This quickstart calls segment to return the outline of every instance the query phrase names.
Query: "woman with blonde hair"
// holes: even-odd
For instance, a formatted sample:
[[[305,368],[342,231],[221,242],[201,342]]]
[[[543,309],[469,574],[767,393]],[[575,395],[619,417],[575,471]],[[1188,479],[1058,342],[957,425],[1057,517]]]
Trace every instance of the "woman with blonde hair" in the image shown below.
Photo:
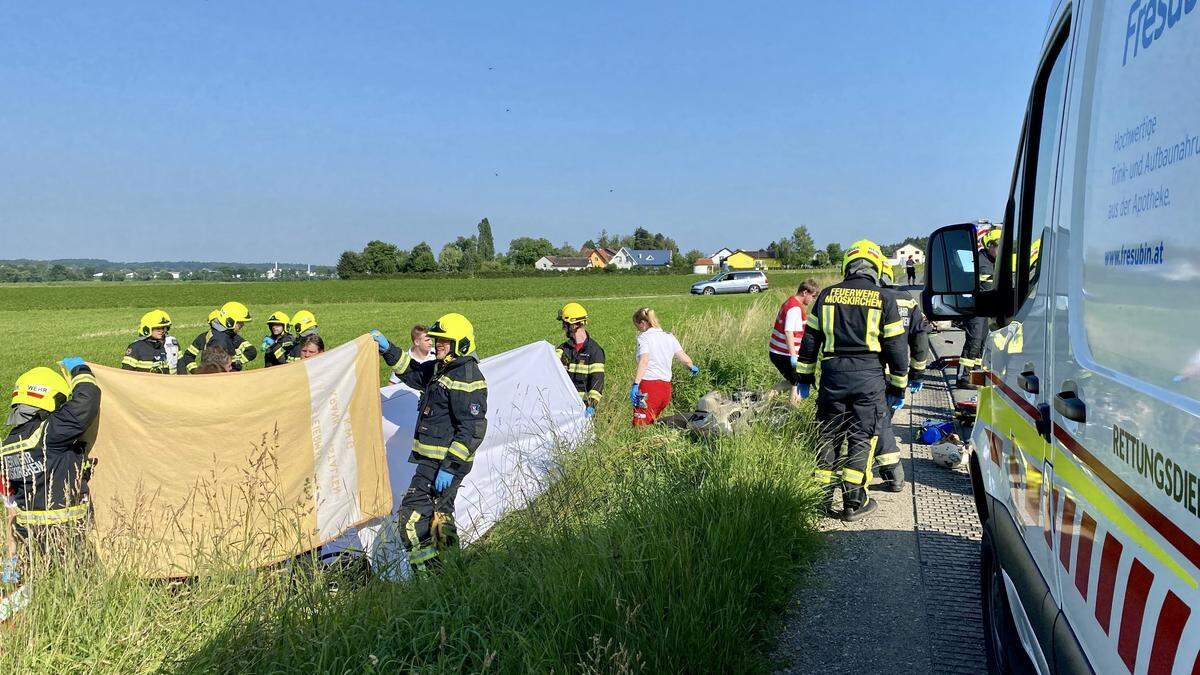
[[[699,372],[699,367],[695,365],[674,335],[663,330],[653,309],[644,306],[633,313],[633,323],[638,332],[636,356],[637,365],[629,398],[634,408],[632,422],[634,426],[652,425],[669,403],[671,398],[672,361],[676,359],[689,368],[693,376]]]

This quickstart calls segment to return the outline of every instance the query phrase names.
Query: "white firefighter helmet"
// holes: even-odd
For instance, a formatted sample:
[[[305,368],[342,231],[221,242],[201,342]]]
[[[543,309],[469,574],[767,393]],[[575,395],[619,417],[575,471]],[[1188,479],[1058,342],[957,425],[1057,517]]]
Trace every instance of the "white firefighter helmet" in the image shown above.
[[[963,447],[955,443],[949,442],[944,442],[936,445],[932,446],[931,451],[934,462],[941,466],[948,468],[959,468],[965,466],[969,452]]]

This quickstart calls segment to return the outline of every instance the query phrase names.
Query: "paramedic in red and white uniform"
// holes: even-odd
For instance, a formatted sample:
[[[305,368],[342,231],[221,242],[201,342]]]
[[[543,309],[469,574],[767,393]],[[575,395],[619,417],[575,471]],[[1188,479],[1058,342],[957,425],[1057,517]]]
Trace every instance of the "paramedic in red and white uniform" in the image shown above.
[[[634,407],[633,426],[652,425],[670,402],[671,396],[672,362],[677,359],[690,369],[692,376],[699,372],[699,367],[694,364],[673,334],[663,331],[654,310],[645,306],[634,313],[633,322],[638,331],[636,356],[637,364],[633,384],[630,391],[630,400]]]
[[[794,403],[800,400],[795,388],[799,381],[796,369],[800,346],[804,333],[804,326],[807,319],[808,309],[820,290],[819,284],[813,279],[808,279],[800,284],[795,294],[788,297],[781,306],[775,321],[769,341],[769,357],[771,362],[792,387],[791,395]]]

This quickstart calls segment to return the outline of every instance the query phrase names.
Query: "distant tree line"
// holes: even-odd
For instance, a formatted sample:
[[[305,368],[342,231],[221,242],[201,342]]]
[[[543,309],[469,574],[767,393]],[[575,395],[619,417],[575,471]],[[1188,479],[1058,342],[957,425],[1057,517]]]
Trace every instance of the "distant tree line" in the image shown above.
[[[338,276],[344,279],[430,273],[461,274],[487,273],[531,269],[538,260],[545,256],[584,257],[586,251],[602,247],[615,250],[624,246],[641,249],[666,249],[674,252],[672,269],[690,271],[693,260],[704,255],[695,249],[681,256],[676,242],[662,233],[652,233],[640,226],[630,235],[610,235],[605,231],[577,247],[565,242],[557,246],[547,238],[522,236],[511,240],[505,253],[497,253],[490,223],[486,217],[477,224],[475,234],[460,236],[443,246],[436,256],[430,245],[422,240],[408,251],[394,244],[378,240],[371,241],[360,251],[344,251],[335,266]]]
[[[116,282],[161,280],[198,281],[253,281],[268,279],[265,265],[250,266],[233,264],[215,265],[210,268],[186,269],[168,269],[157,266],[120,265],[99,261],[89,264],[72,264],[60,262],[28,261],[5,261],[0,264],[0,283],[86,281]],[[270,274],[273,280],[303,279],[310,278],[306,269],[288,267],[278,269]],[[313,276],[317,278],[329,277],[332,271],[328,266],[313,267]]]

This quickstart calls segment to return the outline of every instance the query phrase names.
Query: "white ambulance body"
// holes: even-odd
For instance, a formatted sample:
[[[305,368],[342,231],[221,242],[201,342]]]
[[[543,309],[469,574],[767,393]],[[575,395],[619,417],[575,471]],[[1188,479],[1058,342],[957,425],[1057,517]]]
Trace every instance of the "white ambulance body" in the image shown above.
[[[987,341],[971,470],[983,530],[982,579],[990,666],[1004,672],[1192,673],[1200,671],[1200,320],[1200,5],[1197,0],[1082,0],[1061,3],[1052,17],[1027,110],[992,288],[978,279],[972,223],[941,228],[929,239],[925,310],[933,318],[988,316],[995,329]]]

